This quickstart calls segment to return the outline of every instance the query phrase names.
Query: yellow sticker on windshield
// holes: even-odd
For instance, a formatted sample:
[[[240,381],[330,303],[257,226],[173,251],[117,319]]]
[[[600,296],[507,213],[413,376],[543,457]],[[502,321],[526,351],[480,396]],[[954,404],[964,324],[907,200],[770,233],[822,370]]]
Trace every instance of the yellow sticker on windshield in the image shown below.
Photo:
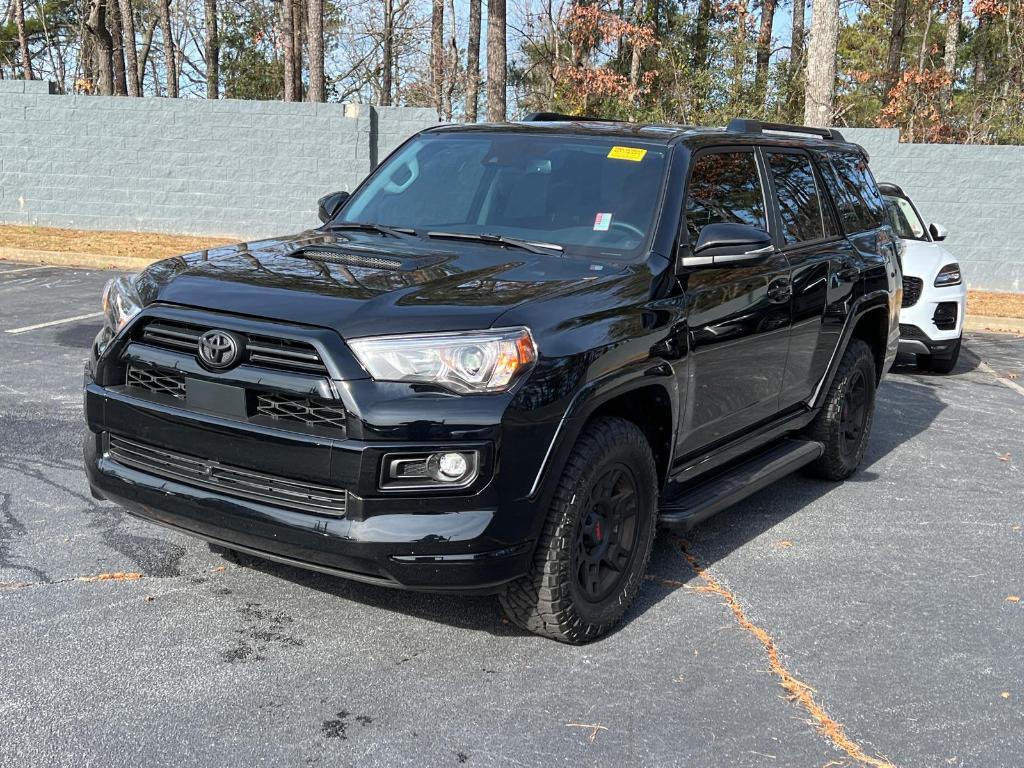
[[[621,146],[613,146],[609,152],[606,158],[625,160],[636,162],[642,161],[648,151],[645,149]]]

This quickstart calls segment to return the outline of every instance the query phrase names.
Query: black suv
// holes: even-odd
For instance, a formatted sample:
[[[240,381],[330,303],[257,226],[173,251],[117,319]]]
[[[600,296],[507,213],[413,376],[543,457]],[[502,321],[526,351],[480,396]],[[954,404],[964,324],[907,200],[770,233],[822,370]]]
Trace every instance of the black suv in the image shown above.
[[[864,151],[832,130],[734,120],[726,130],[589,121],[540,114],[517,125],[436,126],[409,139],[350,195],[337,192],[320,200],[321,227],[302,234],[195,253],[158,262],[134,277],[114,279],[103,294],[107,325],[98,336],[85,375],[86,465],[93,492],[144,518],[203,538],[214,546],[381,585],[423,590],[497,593],[510,620],[529,630],[571,643],[602,635],[623,615],[641,584],[657,525],[685,528],[802,466],[834,481],[852,474],[865,453],[876,387],[897,352],[901,276],[895,241]]]

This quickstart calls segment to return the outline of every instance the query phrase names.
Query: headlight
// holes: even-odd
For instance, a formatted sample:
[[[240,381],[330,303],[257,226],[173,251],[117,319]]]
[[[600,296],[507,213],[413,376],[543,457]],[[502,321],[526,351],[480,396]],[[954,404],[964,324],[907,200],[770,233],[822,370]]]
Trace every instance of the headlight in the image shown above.
[[[134,275],[128,275],[113,279],[107,282],[103,292],[102,305],[110,329],[116,334],[136,315],[142,310],[142,302],[134,286]]]
[[[503,392],[537,360],[537,350],[529,330],[524,327],[477,332],[422,334],[354,339],[348,343],[362,365],[375,380],[433,384],[460,393]]]
[[[936,277],[934,284],[935,287],[943,287],[957,285],[962,282],[962,277],[959,265],[958,263],[953,263],[942,267]]]

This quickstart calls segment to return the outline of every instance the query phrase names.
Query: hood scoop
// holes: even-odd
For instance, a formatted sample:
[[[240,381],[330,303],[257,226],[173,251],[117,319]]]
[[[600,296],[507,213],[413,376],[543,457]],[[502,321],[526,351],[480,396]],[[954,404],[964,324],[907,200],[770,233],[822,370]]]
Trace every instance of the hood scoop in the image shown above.
[[[342,248],[326,245],[307,245],[285,254],[290,257],[307,259],[332,264],[381,270],[398,271],[411,271],[437,265],[446,260],[448,256],[439,254],[409,255],[382,255],[374,250],[364,253],[355,252],[357,247]]]

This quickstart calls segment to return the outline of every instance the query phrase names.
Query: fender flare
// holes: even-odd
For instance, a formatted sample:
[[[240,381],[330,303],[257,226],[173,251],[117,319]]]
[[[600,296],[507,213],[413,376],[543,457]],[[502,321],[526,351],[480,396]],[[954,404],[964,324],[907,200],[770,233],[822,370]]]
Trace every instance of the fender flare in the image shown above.
[[[555,472],[560,472],[586,421],[599,407],[615,398],[630,392],[653,386],[660,386],[668,398],[672,416],[673,436],[675,431],[675,423],[679,410],[678,382],[675,369],[667,361],[651,359],[629,368],[615,371],[587,383],[573,397],[562,416],[551,439],[527,497],[534,501],[541,500],[545,487],[544,478]]]

